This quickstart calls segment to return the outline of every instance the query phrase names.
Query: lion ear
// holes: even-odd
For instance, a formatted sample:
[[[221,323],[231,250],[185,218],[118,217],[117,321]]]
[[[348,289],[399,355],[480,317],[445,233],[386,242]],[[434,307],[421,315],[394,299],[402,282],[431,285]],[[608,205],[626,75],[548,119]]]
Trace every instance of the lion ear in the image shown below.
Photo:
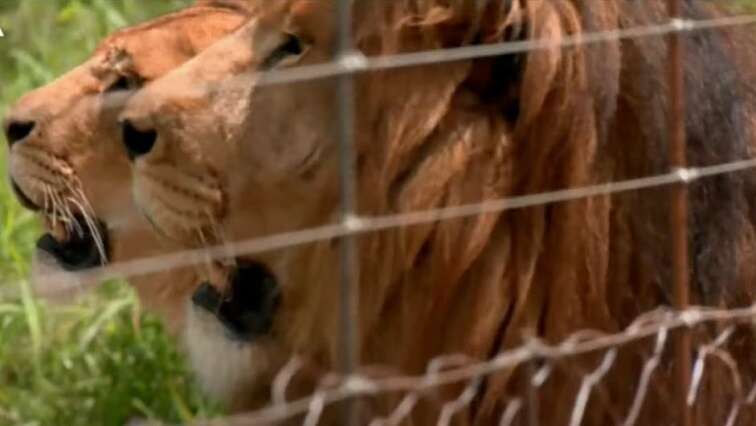
[[[223,8],[241,12],[249,13],[253,12],[258,2],[257,0],[195,0],[194,7],[208,7]]]

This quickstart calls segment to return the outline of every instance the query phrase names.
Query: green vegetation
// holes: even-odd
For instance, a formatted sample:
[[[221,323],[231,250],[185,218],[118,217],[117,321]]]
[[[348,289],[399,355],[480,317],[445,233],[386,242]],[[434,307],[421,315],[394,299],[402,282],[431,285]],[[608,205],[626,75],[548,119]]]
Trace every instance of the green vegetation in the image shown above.
[[[124,286],[108,285],[81,305],[62,307],[46,307],[34,301],[26,291],[20,303],[0,303],[0,425],[123,425],[131,418],[152,418],[175,424],[189,422],[197,416],[207,417],[217,411],[203,400],[191,382],[184,361],[156,319],[144,315],[135,323],[136,299]]]
[[[750,12],[756,12],[756,0],[725,0],[724,3],[728,2],[733,3],[735,10]]]
[[[40,228],[34,216],[17,205],[6,183],[6,149],[0,148],[0,231],[0,425],[122,425],[134,418],[147,418],[173,423],[186,423],[197,416],[204,417],[219,413],[217,408],[201,398],[173,341],[165,333],[157,319],[140,313],[135,295],[124,285],[111,284],[76,306],[49,306],[33,298],[27,285],[21,281],[29,271],[29,260]],[[101,38],[115,29],[187,5],[189,0],[0,0],[0,26],[6,35],[0,41],[0,115],[4,115],[7,106],[25,92],[45,83],[81,62],[92,52]],[[22,296],[1,298],[9,291]]]
[[[140,314],[135,296],[124,286],[110,285],[80,304],[66,307],[51,307],[33,299],[26,284],[16,284],[28,273],[30,256],[40,228],[34,216],[18,207],[4,179],[0,181],[0,294],[9,289],[22,295],[17,298],[0,300],[0,425],[119,425],[134,417],[144,417],[171,422],[185,422],[196,416],[208,416],[218,411],[200,398],[174,345],[154,318]],[[79,63],[90,54],[102,37],[115,29],[188,4],[191,0],[0,0],[0,25],[6,36],[0,40],[0,114],[4,114],[8,105],[26,91],[45,83]],[[743,10],[756,11],[756,0],[728,0]],[[6,176],[5,149],[0,148],[0,175]]]

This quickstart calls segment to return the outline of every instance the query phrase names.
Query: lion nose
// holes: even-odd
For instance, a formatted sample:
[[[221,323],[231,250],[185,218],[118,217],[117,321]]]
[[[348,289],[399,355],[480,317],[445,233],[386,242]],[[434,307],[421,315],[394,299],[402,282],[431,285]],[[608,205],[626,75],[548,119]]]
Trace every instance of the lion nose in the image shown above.
[[[132,161],[141,156],[148,154],[153,148],[157,139],[158,135],[157,131],[154,128],[140,129],[129,119],[122,120],[122,139],[127,151],[129,157]]]
[[[20,142],[31,134],[37,123],[33,121],[8,119],[4,125],[4,132],[8,142],[11,147],[17,143]]]

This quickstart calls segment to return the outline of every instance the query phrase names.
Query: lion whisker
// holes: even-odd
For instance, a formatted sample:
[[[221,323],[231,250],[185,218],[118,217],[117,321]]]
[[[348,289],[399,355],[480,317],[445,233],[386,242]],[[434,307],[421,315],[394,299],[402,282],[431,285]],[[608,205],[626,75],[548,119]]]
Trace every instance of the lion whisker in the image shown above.
[[[196,224],[194,227],[200,242],[200,247],[206,247],[210,245],[201,226]],[[211,276],[212,272],[212,260],[208,253],[203,253],[204,260],[202,263],[202,267],[206,270],[202,271],[208,276]]]
[[[204,252],[203,254],[204,260],[205,261],[195,264],[195,269],[198,274],[202,276],[210,277],[210,271],[208,265],[209,260]],[[199,242],[200,247],[206,247],[207,244],[205,240],[204,235],[199,227],[195,225],[192,225],[190,231],[196,232]]]
[[[60,197],[60,193],[55,196],[59,197],[61,211],[61,215],[65,217],[68,224],[69,224],[69,228],[68,232],[71,234],[75,233],[80,236],[84,234],[83,228],[81,226],[78,221],[77,221],[69,203],[64,202]]]
[[[228,248],[227,240],[219,221],[217,221],[211,211],[205,208],[204,212],[207,216],[210,225],[210,229],[215,239],[215,243],[224,247],[224,249]],[[222,266],[231,269],[237,268],[238,264],[237,259],[229,248],[226,255],[218,261]],[[224,292],[223,297],[225,298],[229,295],[225,293],[231,288],[228,286],[223,286]]]
[[[74,181],[75,185],[70,188],[74,195],[78,195],[78,199],[87,210],[92,217],[96,217],[94,209],[89,201],[88,197],[85,194],[83,190],[80,182],[77,176]]]
[[[93,235],[95,235],[102,246],[101,254],[105,260],[104,244],[100,230],[94,220],[97,216],[88,198],[85,194],[82,188],[78,177],[74,177],[74,183],[75,185],[71,187],[73,195],[76,196],[80,203],[80,208],[84,208],[86,212],[82,211],[82,213],[88,221],[94,225]]]
[[[70,233],[70,226],[69,222],[63,218],[64,213],[62,211],[54,190],[51,186],[47,185],[45,187],[45,210],[52,213],[51,231],[55,234],[59,223],[63,224],[66,234]]]
[[[223,260],[226,264],[226,266],[235,267],[237,266],[237,261],[232,252],[228,247],[228,239],[227,239],[220,223],[212,213],[212,212],[205,208],[204,212],[207,216],[216,244],[221,245],[225,249],[227,253]]]
[[[65,224],[66,231],[69,235],[73,233],[76,227],[78,226],[73,219],[73,215],[71,211],[69,206],[63,201],[59,193],[51,188],[51,194],[53,202],[53,209],[55,213],[56,218],[56,222],[60,221]]]
[[[52,209],[52,227],[56,226],[57,221],[56,220],[56,216],[55,209],[51,205],[51,189],[48,184],[43,184],[43,204],[45,212],[48,216]]]
[[[94,221],[91,216],[86,210],[84,206],[78,200],[73,197],[69,197],[68,200],[76,206],[81,214],[91,234],[102,260],[106,259],[107,255],[105,250],[103,238],[98,227]]]
[[[43,207],[45,212],[49,212],[49,188],[47,184],[43,184]]]

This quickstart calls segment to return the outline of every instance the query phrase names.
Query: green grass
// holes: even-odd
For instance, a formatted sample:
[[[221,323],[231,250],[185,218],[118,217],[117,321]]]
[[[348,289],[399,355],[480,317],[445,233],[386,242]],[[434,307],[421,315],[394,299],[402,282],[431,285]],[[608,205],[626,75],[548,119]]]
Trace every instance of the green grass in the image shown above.
[[[19,303],[0,304],[0,359],[0,425],[123,425],[131,418],[153,418],[174,424],[189,422],[197,416],[208,417],[218,412],[213,405],[207,403],[193,386],[185,362],[156,319],[144,315],[135,325],[136,299],[124,286],[108,285],[79,306],[47,307],[33,300],[27,292]]]
[[[74,306],[48,306],[32,297],[28,286],[21,280],[27,275],[34,243],[39,233],[39,225],[34,216],[17,205],[7,184],[6,149],[0,148],[0,253],[0,295],[9,289],[22,297],[0,299],[0,425],[122,425],[132,418],[147,418],[171,423],[188,422],[197,416],[204,417],[220,413],[216,406],[202,399],[176,346],[155,318],[140,313],[136,297],[126,285],[111,284]],[[0,41],[0,115],[4,115],[8,105],[25,92],[47,82],[84,60],[102,37],[118,28],[188,4],[191,0],[0,0],[0,26],[6,35]]]
[[[725,2],[729,2],[733,4],[733,8],[737,11],[738,10],[752,13],[756,11],[756,0],[725,0]]]

